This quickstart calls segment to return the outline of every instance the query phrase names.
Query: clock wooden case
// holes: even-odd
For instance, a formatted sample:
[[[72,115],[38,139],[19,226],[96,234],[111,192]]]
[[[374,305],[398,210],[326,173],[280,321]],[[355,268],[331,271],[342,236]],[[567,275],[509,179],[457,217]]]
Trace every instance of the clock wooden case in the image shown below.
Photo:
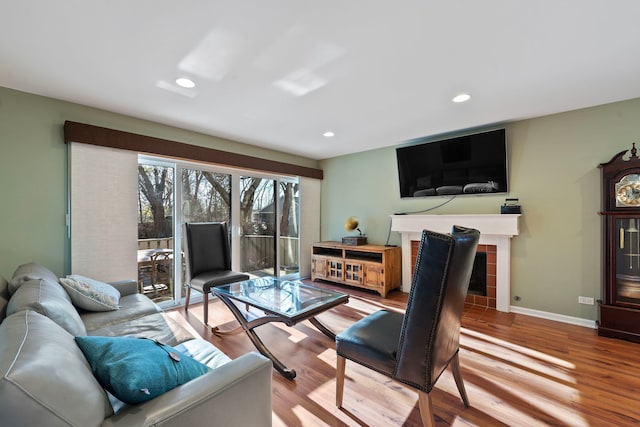
[[[603,295],[599,305],[598,335],[619,338],[640,342],[640,159],[633,143],[632,149],[617,153],[609,162],[598,165],[601,170],[602,188],[603,266]],[[625,155],[629,150],[630,154],[625,160]]]

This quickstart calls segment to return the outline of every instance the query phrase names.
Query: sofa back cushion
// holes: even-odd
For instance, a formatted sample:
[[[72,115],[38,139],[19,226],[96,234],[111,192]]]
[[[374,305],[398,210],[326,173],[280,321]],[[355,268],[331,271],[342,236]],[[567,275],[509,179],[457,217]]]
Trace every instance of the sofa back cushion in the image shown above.
[[[4,277],[0,276],[0,323],[6,316],[6,309],[10,297],[8,289],[8,282]]]
[[[35,262],[30,262],[19,266],[15,271],[9,283],[9,293],[12,294],[25,282],[38,279],[46,279],[53,282],[57,282],[58,278],[51,270]]]
[[[103,419],[112,415],[112,411],[107,395],[93,375],[90,367],[83,354],[74,341],[74,337],[50,319],[38,313],[26,310],[9,316],[0,324],[0,404],[1,422],[3,426],[41,426],[46,419],[46,426],[99,426]]]
[[[17,289],[9,301],[6,312],[7,316],[25,310],[32,310],[44,315],[52,320],[74,336],[81,336],[86,335],[86,329],[76,309],[72,304],[69,296],[59,283],[43,279],[24,281]]]

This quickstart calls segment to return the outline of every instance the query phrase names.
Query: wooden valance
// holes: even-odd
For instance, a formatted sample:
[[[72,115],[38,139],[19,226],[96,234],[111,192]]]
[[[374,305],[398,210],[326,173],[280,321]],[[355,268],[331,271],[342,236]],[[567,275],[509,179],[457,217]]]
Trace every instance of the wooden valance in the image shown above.
[[[240,168],[319,179],[323,179],[323,170],[244,155],[148,136],[65,120],[64,127],[64,137],[65,143],[76,142],[121,149],[187,160],[198,161]]]

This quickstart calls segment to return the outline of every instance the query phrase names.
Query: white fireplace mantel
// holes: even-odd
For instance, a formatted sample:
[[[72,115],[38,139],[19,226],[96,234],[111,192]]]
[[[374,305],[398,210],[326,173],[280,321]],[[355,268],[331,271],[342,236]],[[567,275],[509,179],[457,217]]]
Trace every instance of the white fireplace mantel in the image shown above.
[[[391,215],[391,230],[401,233],[402,249],[402,290],[409,293],[411,282],[412,261],[411,256],[411,241],[420,241],[424,229],[430,230],[442,233],[450,233],[453,225],[457,225],[476,229],[480,231],[480,244],[496,245],[496,309],[499,311],[510,312],[510,243],[512,237],[519,234],[518,224],[519,214],[474,214],[470,215]]]

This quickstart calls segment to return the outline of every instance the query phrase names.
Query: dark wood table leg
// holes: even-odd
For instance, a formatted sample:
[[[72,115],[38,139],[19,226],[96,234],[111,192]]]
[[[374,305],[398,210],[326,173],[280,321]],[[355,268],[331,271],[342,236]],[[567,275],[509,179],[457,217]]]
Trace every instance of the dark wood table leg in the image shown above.
[[[277,371],[281,373],[286,379],[293,380],[296,376],[296,370],[288,368],[274,355],[269,350],[255,332],[252,328],[245,329],[248,336],[260,353],[269,358],[272,362]]]
[[[308,320],[320,331],[327,336],[332,340],[335,341],[336,334],[332,331],[315,317],[310,317]]]
[[[236,318],[240,325],[259,352],[263,355],[271,360],[275,369],[283,375],[286,379],[293,380],[296,376],[296,370],[288,368],[269,350],[255,332],[254,328],[263,324],[281,320],[277,318],[264,317],[252,322],[248,322],[244,315],[231,300],[222,295],[217,295],[220,299],[230,310]],[[213,332],[217,334],[225,334],[226,331],[221,331],[217,328],[212,328]],[[226,332],[228,334],[237,333],[236,330]]]

